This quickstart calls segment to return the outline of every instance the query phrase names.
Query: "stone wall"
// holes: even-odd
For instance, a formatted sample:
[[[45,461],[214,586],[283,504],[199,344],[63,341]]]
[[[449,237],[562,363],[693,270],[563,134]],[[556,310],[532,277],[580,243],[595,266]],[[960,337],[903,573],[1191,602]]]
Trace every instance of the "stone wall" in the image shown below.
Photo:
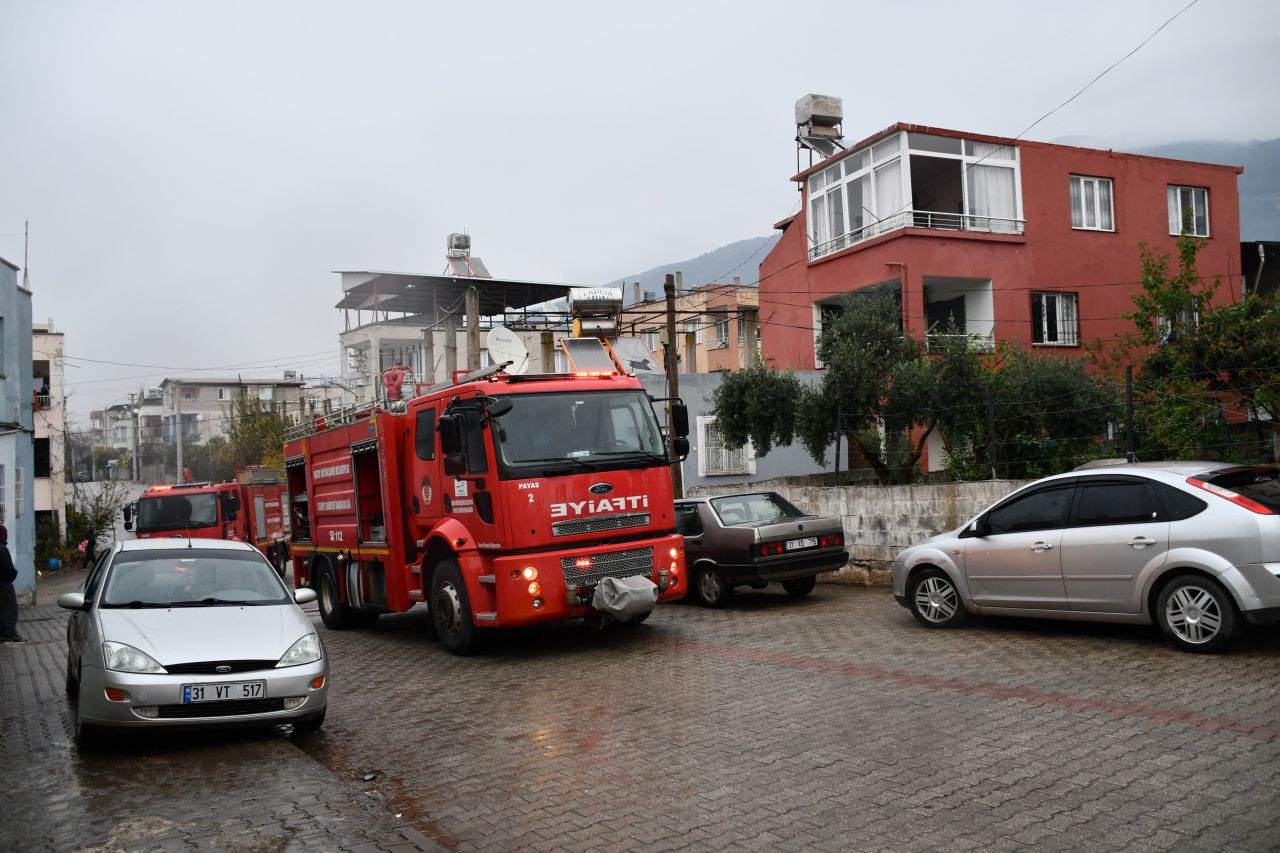
[[[844,570],[827,575],[827,579],[859,584],[887,585],[892,560],[899,550],[942,532],[954,529],[989,505],[1031,481],[1009,480],[892,486],[864,485],[822,486],[793,481],[789,478],[736,486],[704,486],[691,489],[690,496],[710,496],[760,490],[775,491],[806,512],[842,518],[850,561]]]

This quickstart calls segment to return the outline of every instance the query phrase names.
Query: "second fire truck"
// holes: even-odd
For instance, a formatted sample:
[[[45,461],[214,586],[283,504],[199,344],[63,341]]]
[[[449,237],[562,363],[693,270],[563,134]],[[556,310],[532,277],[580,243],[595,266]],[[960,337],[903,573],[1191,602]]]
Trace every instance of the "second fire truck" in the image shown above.
[[[394,386],[389,400],[354,412],[315,419],[286,442],[284,455],[293,533],[290,551],[296,584],[317,589],[323,622],[333,628],[370,624],[382,613],[400,612],[426,601],[439,639],[452,653],[467,654],[484,628],[507,628],[568,619],[643,621],[655,603],[685,594],[684,541],[675,530],[670,455],[651,402],[637,378],[622,372],[606,343],[614,369],[564,374],[507,375],[498,367],[472,373],[403,400]],[[687,454],[687,412],[679,401],[671,401],[675,455]],[[610,590],[629,596],[630,609],[613,612],[597,593]],[[632,606],[647,595],[648,605]]]

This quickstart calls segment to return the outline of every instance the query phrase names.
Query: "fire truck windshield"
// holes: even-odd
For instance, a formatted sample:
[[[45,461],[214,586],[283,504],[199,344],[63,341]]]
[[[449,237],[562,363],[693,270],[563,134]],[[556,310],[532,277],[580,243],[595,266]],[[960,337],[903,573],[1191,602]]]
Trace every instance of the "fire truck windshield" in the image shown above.
[[[207,492],[194,494],[168,494],[152,497],[142,497],[137,504],[137,531],[142,532],[161,530],[178,530],[216,525],[218,521],[218,509],[216,493]]]
[[[492,422],[499,464],[504,478],[528,476],[532,471],[566,472],[667,465],[662,434],[647,395],[638,391],[562,392],[511,395],[512,410]]]

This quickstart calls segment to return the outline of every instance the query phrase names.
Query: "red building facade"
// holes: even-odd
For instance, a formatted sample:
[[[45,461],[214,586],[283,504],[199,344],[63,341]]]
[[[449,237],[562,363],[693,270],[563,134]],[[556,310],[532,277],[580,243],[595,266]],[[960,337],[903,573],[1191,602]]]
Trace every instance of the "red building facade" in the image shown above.
[[[837,309],[840,295],[880,285],[900,293],[905,328],[919,339],[957,331],[982,350],[1005,340],[1029,348],[1079,356],[1092,340],[1113,340],[1133,328],[1121,315],[1134,309],[1130,296],[1139,288],[1140,243],[1157,253],[1175,254],[1177,235],[1184,226],[1208,240],[1196,263],[1204,279],[1223,278],[1215,302],[1240,296],[1239,204],[1236,181],[1240,168],[1009,139],[899,123],[798,174],[803,200],[800,213],[777,224],[783,236],[760,266],[759,305],[763,354],[776,367],[819,368],[814,349],[824,314]]]

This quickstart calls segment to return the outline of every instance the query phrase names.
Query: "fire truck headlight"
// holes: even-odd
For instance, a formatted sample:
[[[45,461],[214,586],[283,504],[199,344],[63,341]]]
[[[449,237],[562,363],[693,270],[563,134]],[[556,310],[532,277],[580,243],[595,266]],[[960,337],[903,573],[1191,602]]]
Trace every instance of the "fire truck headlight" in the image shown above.
[[[536,597],[540,595],[541,591],[541,587],[539,583],[533,580],[528,587],[528,591],[530,595]]]
[[[669,556],[673,559],[677,557],[679,553],[677,547],[672,547],[669,552]]]
[[[532,566],[526,566],[522,573],[525,580],[530,581],[536,580],[538,573],[536,568]]]

